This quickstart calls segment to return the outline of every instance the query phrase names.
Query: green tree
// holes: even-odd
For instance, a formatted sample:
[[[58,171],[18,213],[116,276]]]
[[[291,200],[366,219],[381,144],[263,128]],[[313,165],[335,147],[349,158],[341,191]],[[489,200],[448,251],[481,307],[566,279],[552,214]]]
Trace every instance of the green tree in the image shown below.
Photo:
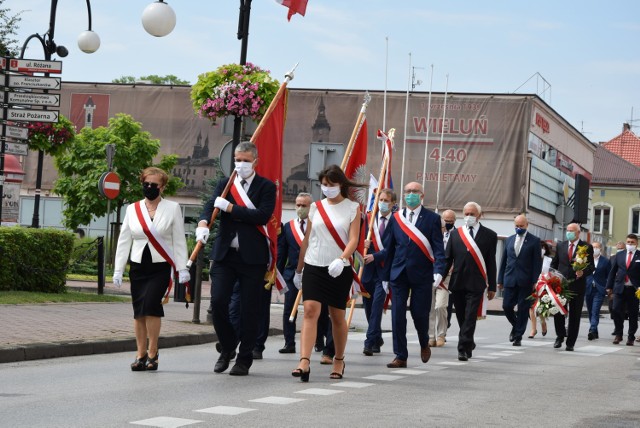
[[[150,75],[148,76],[142,76],[136,79],[134,76],[123,76],[119,78],[112,80],[112,83],[132,84],[143,81],[143,82],[148,83],[160,85],[190,85],[190,82],[180,79],[174,75],[159,76],[157,75]]]
[[[153,139],[150,133],[142,129],[142,124],[134,120],[131,116],[121,113],[110,119],[108,127],[100,127],[95,129],[85,128],[79,133],[67,151],[54,157],[59,176],[54,187],[54,192],[63,196],[65,206],[63,213],[65,226],[72,231],[81,225],[89,224],[94,217],[100,217],[107,214],[107,199],[99,194],[98,183],[100,176],[108,170],[105,148],[107,144],[114,144],[116,149],[113,161],[113,169],[119,175],[121,183],[119,196],[111,202],[111,212],[116,211],[116,221],[120,223],[121,209],[124,204],[130,203],[143,199],[142,188],[139,182],[139,175],[143,169],[149,166],[156,166],[168,172],[176,165],[178,157],[174,155],[163,155],[159,163],[153,165],[153,160],[159,152],[160,144],[159,139]],[[184,185],[178,177],[171,177],[164,192],[165,195],[171,195]]]
[[[21,17],[22,11],[21,11],[14,15],[10,15],[10,9],[2,7],[5,0],[0,0],[0,57],[18,57],[20,50],[17,39],[14,38],[17,34],[18,25],[22,18]]]

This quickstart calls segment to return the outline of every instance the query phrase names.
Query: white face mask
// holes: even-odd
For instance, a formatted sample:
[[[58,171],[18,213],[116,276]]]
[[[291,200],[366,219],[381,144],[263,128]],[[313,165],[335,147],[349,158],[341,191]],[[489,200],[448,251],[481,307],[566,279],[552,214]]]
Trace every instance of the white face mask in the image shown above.
[[[635,246],[637,245],[631,245],[627,244],[626,247],[627,251],[630,252],[635,252],[637,247]]]
[[[467,227],[473,227],[476,225],[477,221],[476,217],[472,216],[465,216],[464,218],[464,222]]]
[[[602,251],[598,248],[595,248],[593,249],[594,257],[596,257],[600,256],[601,252]]]
[[[248,178],[254,173],[253,162],[246,162],[242,161],[240,162],[236,161],[235,164],[235,169],[240,177],[243,179],[247,179]]]
[[[339,185],[333,186],[327,186],[321,185],[321,189],[323,194],[328,198],[333,198],[337,197],[340,193],[340,187]]]

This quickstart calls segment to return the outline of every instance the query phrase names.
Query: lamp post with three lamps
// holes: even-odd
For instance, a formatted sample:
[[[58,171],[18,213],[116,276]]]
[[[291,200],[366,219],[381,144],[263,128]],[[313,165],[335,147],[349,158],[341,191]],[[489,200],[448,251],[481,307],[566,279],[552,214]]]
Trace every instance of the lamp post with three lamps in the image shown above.
[[[25,51],[29,42],[33,39],[37,39],[41,43],[46,61],[50,61],[54,54],[62,58],[67,56],[69,53],[68,49],[62,45],[57,45],[54,40],[58,0],[51,0],[49,28],[43,35],[36,33],[29,36],[23,44],[20,54],[20,59],[24,58]],[[100,47],[100,40],[98,35],[92,31],[92,20],[90,0],[86,0],[87,11],[88,15],[88,29],[80,34],[77,40],[78,46],[84,53],[93,53]],[[38,155],[34,209],[32,220],[32,227],[39,228],[39,210],[44,154],[43,150],[39,150]],[[44,73],[47,78],[49,73]]]

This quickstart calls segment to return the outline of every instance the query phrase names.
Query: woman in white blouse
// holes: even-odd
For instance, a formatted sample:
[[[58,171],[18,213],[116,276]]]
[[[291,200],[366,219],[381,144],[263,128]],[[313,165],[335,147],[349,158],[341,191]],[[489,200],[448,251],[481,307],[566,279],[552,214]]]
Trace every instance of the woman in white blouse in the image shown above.
[[[351,182],[337,165],[332,165],[319,173],[322,191],[326,198],[311,205],[305,237],[301,245],[299,260],[295,275],[294,282],[302,287],[304,314],[301,336],[300,361],[298,367],[291,373],[295,377],[300,377],[303,382],[308,381],[310,372],[310,358],[316,337],[318,318],[323,304],[328,304],[335,348],[335,358],[333,362],[333,371],[330,375],[330,379],[341,379],[345,370],[344,355],[348,329],[345,318],[346,306],[353,278],[353,271],[350,260],[358,244],[361,218],[359,204],[349,199],[350,188],[366,186]]]

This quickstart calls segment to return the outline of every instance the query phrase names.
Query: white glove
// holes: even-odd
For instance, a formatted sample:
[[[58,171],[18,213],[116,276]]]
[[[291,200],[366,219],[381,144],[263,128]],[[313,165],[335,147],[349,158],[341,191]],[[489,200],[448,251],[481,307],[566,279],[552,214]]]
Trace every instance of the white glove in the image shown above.
[[[123,272],[121,271],[114,271],[112,278],[113,283],[116,287],[120,288],[122,286],[123,278]]]
[[[438,287],[441,284],[442,280],[442,275],[438,273],[434,273],[433,276],[433,287],[434,289]]]
[[[329,275],[335,278],[339,276],[342,272],[344,268],[344,263],[342,259],[341,258],[337,258],[332,261],[328,267],[328,271]]]
[[[382,281],[382,285],[383,289],[387,295],[388,293],[389,295],[389,282],[387,281]]]
[[[178,282],[181,284],[183,284],[189,281],[190,281],[191,277],[190,276],[189,270],[185,269],[178,271]]]
[[[301,289],[302,283],[302,271],[301,273],[295,272],[293,280],[294,286],[299,290]]]
[[[229,208],[230,202],[223,198],[218,196],[215,201],[214,203],[214,207],[219,209],[224,212],[228,212],[227,211],[228,206]]]
[[[208,227],[197,227],[195,231],[196,239],[196,240],[201,242],[205,245],[208,238],[210,232]]]

